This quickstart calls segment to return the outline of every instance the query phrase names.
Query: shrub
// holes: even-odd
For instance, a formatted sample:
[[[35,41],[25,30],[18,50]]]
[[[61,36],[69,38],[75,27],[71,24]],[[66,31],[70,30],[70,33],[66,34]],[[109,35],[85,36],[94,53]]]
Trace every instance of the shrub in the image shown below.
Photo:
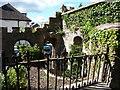
[[[17,88],[17,75],[16,71],[13,67],[11,68],[7,71],[7,83],[8,89],[12,89],[16,90]],[[18,66],[19,70],[19,74],[18,72],[19,78],[19,84],[20,88],[27,88],[28,84],[27,75],[26,68],[23,66]],[[2,82],[3,86],[5,86],[5,82],[4,85]]]
[[[81,72],[80,71],[79,69],[77,72],[78,67],[77,69],[78,65],[78,64],[75,58],[74,61],[72,65],[72,71],[71,73],[70,69],[66,69],[65,72],[65,77],[70,77],[71,75],[71,78],[75,79],[77,77],[77,73]],[[70,61],[69,63],[68,61],[68,65],[71,65]]]
[[[41,54],[41,50],[42,51],[40,47],[39,48],[36,44],[32,47],[33,46],[21,45],[17,45],[17,46],[19,49],[19,53],[21,53],[23,60],[25,55],[26,57],[26,52],[29,51],[31,55],[33,60],[36,59],[40,59]]]
[[[75,56],[82,55],[83,54],[82,50],[82,46],[76,45],[71,45],[70,48],[71,49],[69,53],[68,52],[68,56],[72,56],[71,55]]]
[[[3,87],[4,83],[4,76],[1,72],[0,74],[0,89]]]
[[[76,78],[77,77],[77,73],[80,73],[81,70],[79,70],[77,71],[78,64],[76,59],[73,59],[72,66],[72,72],[70,74],[70,69],[67,69],[65,72],[65,77],[70,77],[71,75],[71,78]],[[70,48],[71,49],[69,53],[68,52],[68,56],[74,55],[73,56],[83,55],[82,48],[82,46],[76,45],[71,45]],[[71,62],[66,63],[69,65],[71,65]]]

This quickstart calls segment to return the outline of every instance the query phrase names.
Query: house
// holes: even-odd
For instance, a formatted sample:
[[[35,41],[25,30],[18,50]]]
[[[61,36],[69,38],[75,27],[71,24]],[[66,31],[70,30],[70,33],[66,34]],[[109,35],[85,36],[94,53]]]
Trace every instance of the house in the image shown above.
[[[12,32],[12,28],[14,27],[18,27],[22,28],[26,27],[30,27],[30,24],[28,24],[32,21],[26,16],[26,13],[22,13],[20,12],[10,4],[8,4],[10,3],[6,4],[0,7],[0,15],[1,13],[0,18],[0,24],[1,22],[0,27],[7,27],[8,29],[7,30],[8,32]]]

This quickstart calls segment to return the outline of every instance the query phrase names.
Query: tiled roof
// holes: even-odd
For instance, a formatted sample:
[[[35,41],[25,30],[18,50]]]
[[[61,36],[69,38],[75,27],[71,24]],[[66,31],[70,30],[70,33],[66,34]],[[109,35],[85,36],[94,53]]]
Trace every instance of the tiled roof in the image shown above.
[[[14,20],[27,21],[32,21],[30,19],[23,14],[21,13],[10,4],[8,4],[10,3],[6,4],[1,7],[0,8],[0,13],[2,13],[2,15],[0,15],[0,19],[7,20]]]

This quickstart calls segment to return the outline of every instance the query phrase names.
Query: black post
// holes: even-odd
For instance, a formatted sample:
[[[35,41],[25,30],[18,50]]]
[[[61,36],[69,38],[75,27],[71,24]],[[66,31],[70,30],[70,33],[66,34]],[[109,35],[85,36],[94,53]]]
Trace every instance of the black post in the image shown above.
[[[94,58],[95,62],[93,68],[94,66],[94,69],[92,79],[92,83],[94,83],[95,74],[96,64],[97,60],[97,56],[95,54]]]
[[[64,59],[63,64],[63,90],[64,90],[64,85],[65,79],[64,81],[65,77],[65,60],[67,59]]]
[[[84,86],[83,83],[84,79],[84,75],[85,65],[85,57],[87,56],[84,56],[82,60],[83,60],[83,64],[82,62],[83,66],[82,64],[82,71],[83,69],[82,74],[82,88]]]
[[[49,54],[47,54],[47,90],[49,90]]]
[[[37,70],[38,68],[38,90],[40,90],[40,66],[38,66]]]
[[[72,68],[74,67],[72,67],[74,60],[73,55],[70,60],[71,65],[70,70],[70,79],[69,90],[71,87],[71,81],[72,77],[71,79],[72,75]]]
[[[78,59],[77,60],[78,64],[77,65],[77,71],[76,76],[77,74],[76,79],[76,88],[77,88],[78,76],[79,69],[80,63]]]
[[[64,90],[64,86],[65,78],[65,72],[66,66],[65,68],[67,60],[66,58],[68,53],[66,51],[64,54],[63,67],[63,90]]]
[[[57,74],[58,67],[57,69],[58,62],[58,58],[57,58],[55,66],[55,70],[56,74],[55,79],[55,90],[57,90],[57,76],[58,72]]]
[[[7,72],[5,64],[5,56],[3,50],[2,52],[2,69],[3,73],[5,76],[5,84],[6,90],[8,90],[7,81]]]
[[[80,77],[81,79],[82,75],[82,61],[83,57],[80,57],[80,61],[79,59],[80,63],[80,67],[79,65],[80,73],[79,71]]]
[[[17,86],[18,84],[17,89],[20,90],[19,79],[19,70],[17,56],[16,58],[16,68],[15,68],[17,75]]]
[[[27,65],[28,77],[28,90],[31,90],[30,83],[30,57],[29,59],[30,55],[29,51],[27,51],[27,61],[28,67]]]

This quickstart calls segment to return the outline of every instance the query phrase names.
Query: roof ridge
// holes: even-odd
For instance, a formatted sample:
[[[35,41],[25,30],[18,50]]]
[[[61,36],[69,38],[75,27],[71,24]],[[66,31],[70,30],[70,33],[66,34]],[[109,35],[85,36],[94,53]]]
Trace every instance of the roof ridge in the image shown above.
[[[13,11],[15,12],[22,13],[19,11],[9,3],[6,4],[1,7],[3,8],[1,9]]]
[[[31,21],[28,17],[24,15],[14,7],[9,3],[7,4],[6,4],[1,7],[0,7],[2,10],[2,19],[7,20],[18,20]],[[1,18],[0,17],[0,19],[1,19]]]

